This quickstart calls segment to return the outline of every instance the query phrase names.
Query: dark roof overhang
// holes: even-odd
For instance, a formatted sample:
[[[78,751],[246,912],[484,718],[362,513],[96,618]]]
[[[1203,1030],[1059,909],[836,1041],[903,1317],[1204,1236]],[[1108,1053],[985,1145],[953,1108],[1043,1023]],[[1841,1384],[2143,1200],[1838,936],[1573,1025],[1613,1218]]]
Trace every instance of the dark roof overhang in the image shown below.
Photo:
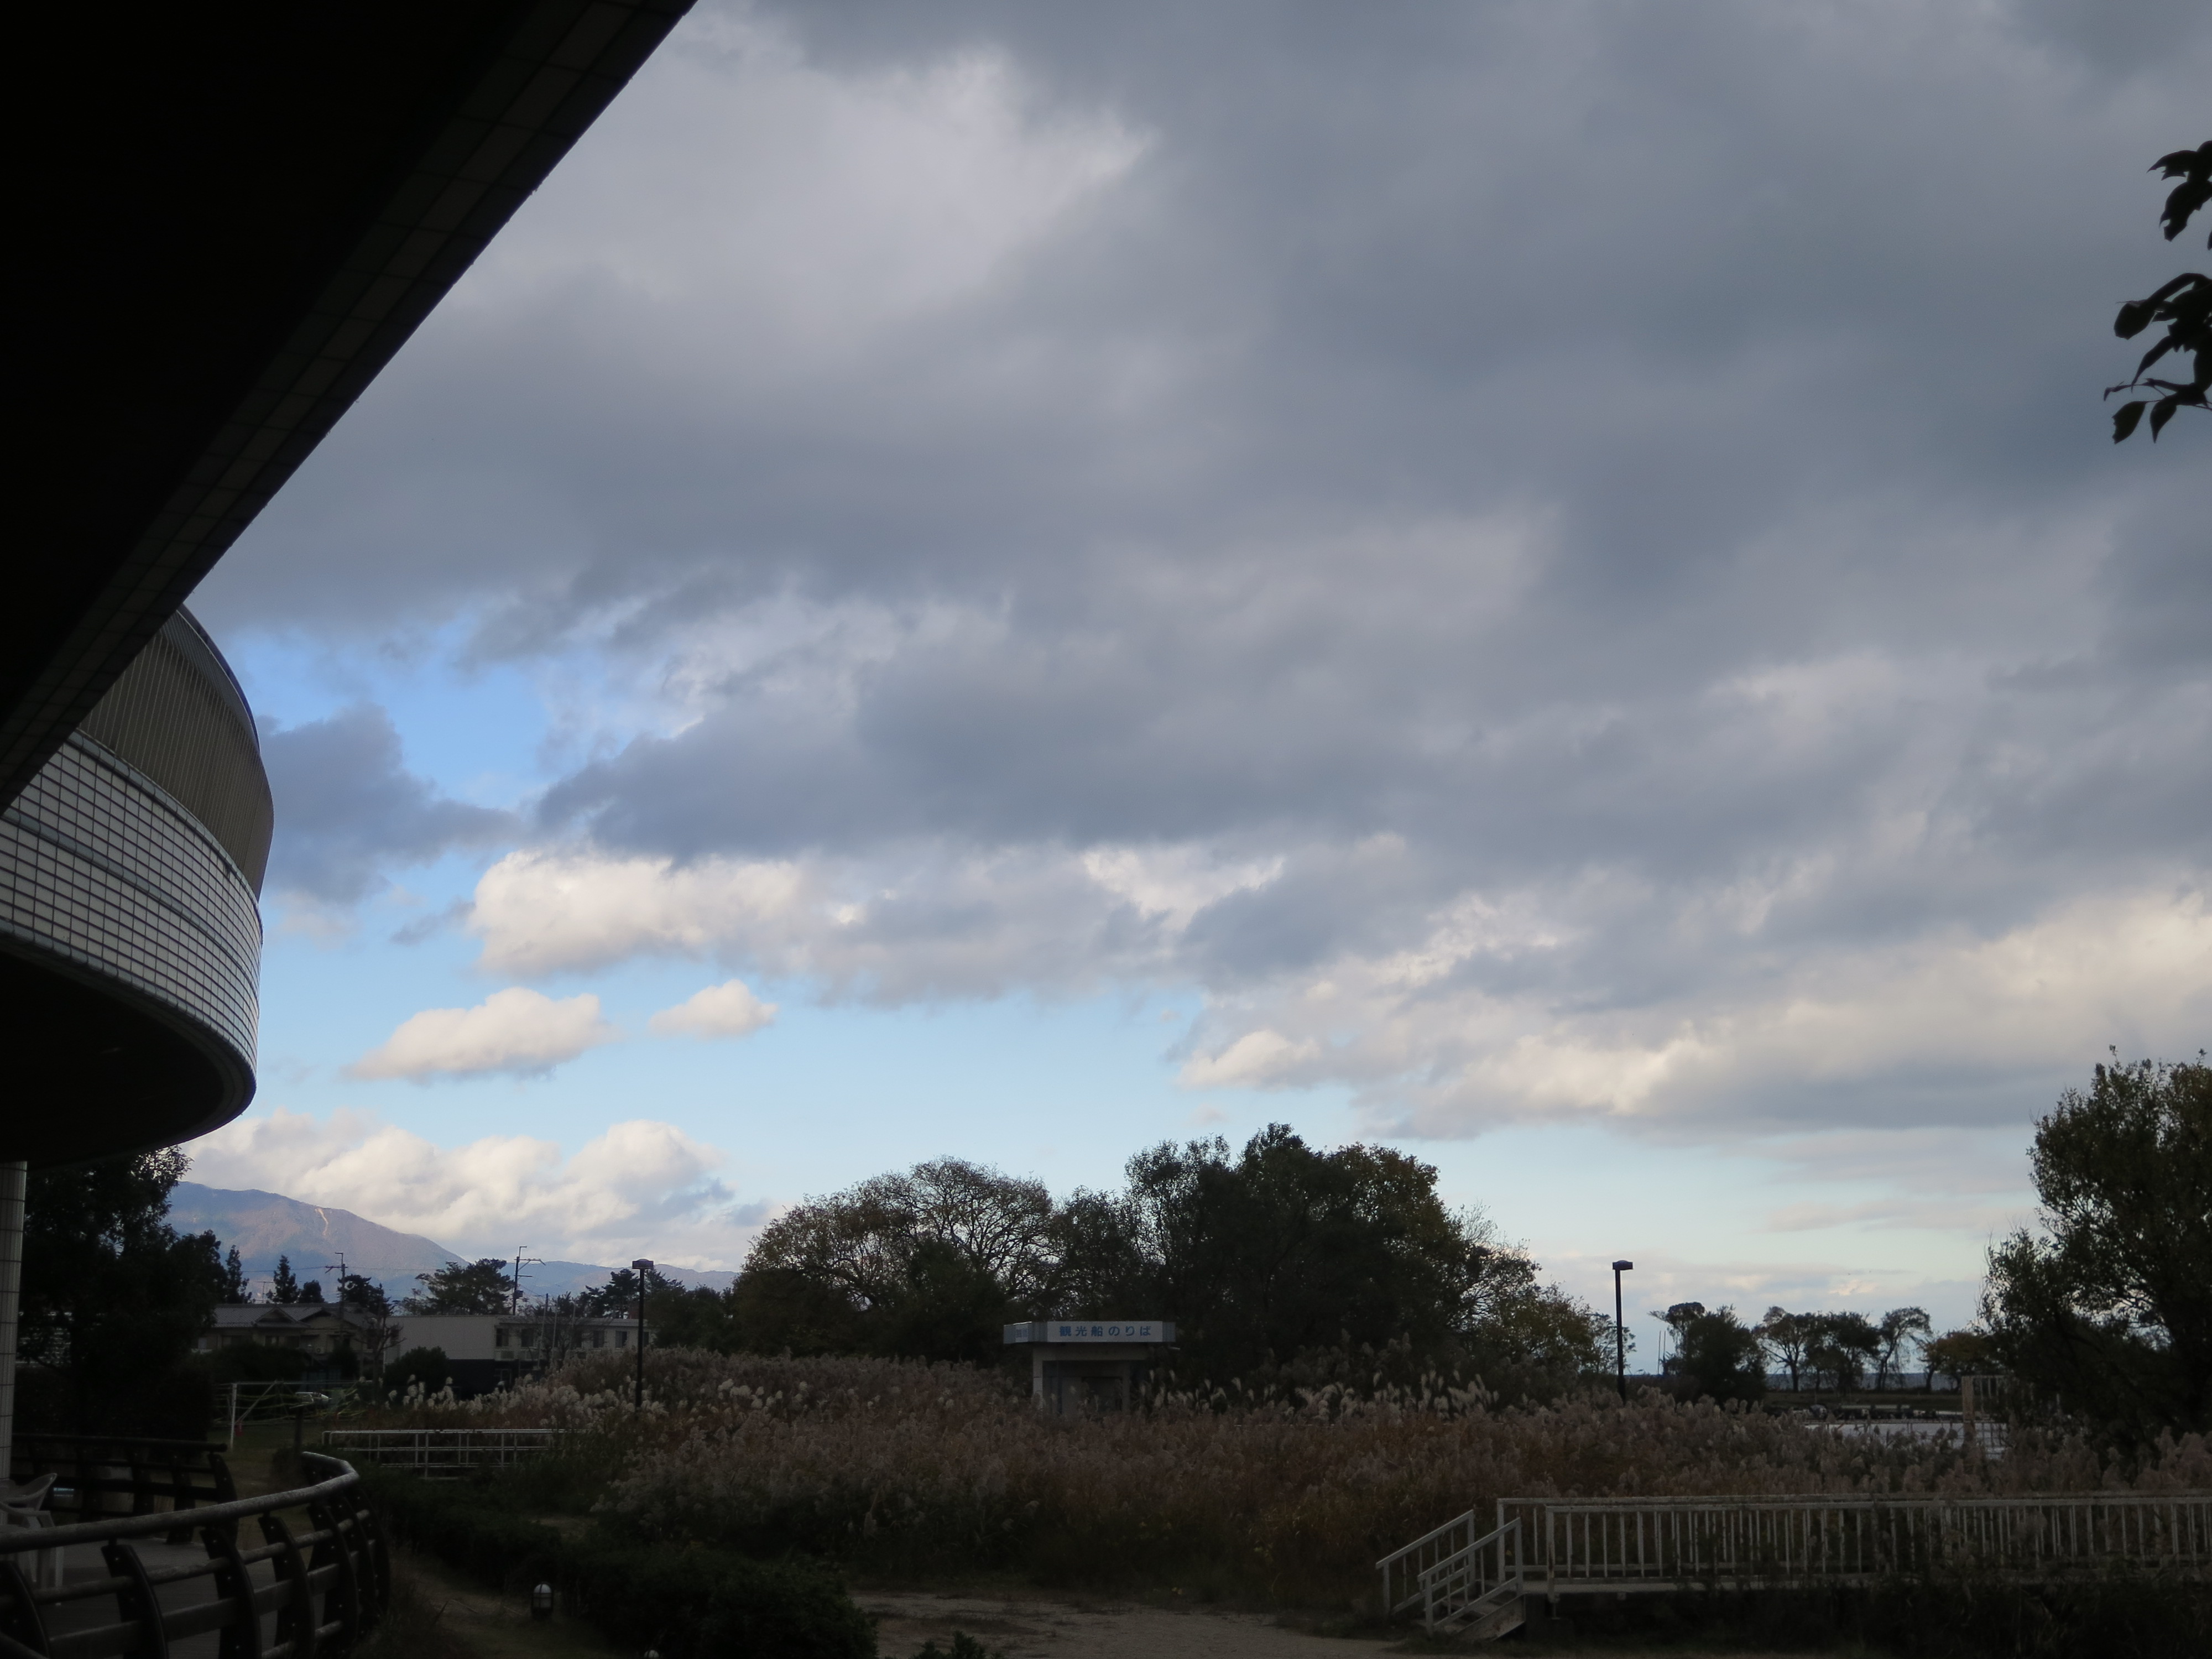
[[[238,0],[219,6],[42,8],[27,25],[16,61],[37,79],[43,111],[18,161],[32,204],[19,244],[17,398],[27,453],[0,628],[0,804],[17,794],[689,8],[691,0],[325,0],[312,5]]]

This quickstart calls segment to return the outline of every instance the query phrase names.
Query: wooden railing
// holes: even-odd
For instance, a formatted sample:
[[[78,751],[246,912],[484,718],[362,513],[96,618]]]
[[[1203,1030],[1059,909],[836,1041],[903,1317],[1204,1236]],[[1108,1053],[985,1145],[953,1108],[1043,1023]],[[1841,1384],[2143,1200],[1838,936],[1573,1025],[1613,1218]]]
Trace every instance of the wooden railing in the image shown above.
[[[317,1483],[295,1490],[204,1504],[155,1490],[149,1503],[175,1505],[38,1528],[0,1527],[0,1659],[118,1659],[121,1655],[165,1659],[185,1639],[218,1632],[218,1659],[337,1659],[373,1625],[389,1597],[389,1565],[386,1547],[354,1469],[339,1460],[310,1453],[303,1460]],[[255,1521],[260,1541],[241,1539],[240,1522]],[[295,1529],[284,1512],[304,1510],[305,1529]],[[180,1532],[185,1542],[163,1542]]]
[[[1553,1598],[1566,1594],[1867,1583],[1887,1576],[1917,1577],[1941,1571],[1984,1572],[2041,1582],[2092,1573],[2203,1577],[2212,1573],[2212,1492],[2160,1494],[2109,1493],[1989,1498],[1823,1495],[1571,1501],[1501,1499],[1498,1518],[1522,1520],[1528,1529],[1528,1585]]]
[[[553,1449],[563,1430],[542,1429],[331,1430],[321,1436],[325,1451],[356,1462],[405,1469],[427,1478],[457,1477],[479,1467],[502,1465],[539,1455]]]

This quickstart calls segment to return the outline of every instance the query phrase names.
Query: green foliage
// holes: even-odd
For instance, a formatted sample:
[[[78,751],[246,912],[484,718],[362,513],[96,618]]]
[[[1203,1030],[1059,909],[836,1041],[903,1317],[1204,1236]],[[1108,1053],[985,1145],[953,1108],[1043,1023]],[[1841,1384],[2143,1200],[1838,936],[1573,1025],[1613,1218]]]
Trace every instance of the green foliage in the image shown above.
[[[914,1659],[1006,1659],[1004,1650],[988,1649],[977,1639],[957,1630],[951,1634],[949,1648],[940,1648],[933,1638],[929,1639],[917,1653]]]
[[[1994,1370],[1997,1362],[1994,1341],[1988,1333],[1968,1328],[1952,1331],[1929,1340],[1923,1352],[1930,1376],[1950,1376],[1955,1383],[1967,1375]]]
[[[765,1229],[740,1279],[715,1306],[710,1292],[685,1292],[666,1338],[726,1352],[856,1352],[988,1363],[1001,1353],[1000,1326],[1026,1317],[1150,1315],[1178,1322],[1177,1375],[1305,1386],[1425,1370],[1481,1376],[1508,1393],[1555,1393],[1602,1366],[1607,1322],[1568,1295],[1537,1282],[1535,1266],[1474,1215],[1451,1211],[1437,1195],[1435,1170],[1391,1149],[1358,1146],[1318,1152],[1279,1124],[1261,1133],[1237,1156],[1219,1139],[1158,1146],[1131,1160],[1123,1192],[1081,1192],[1058,1206],[1041,1184],[946,1158],[798,1206]]]
[[[1054,1205],[1042,1183],[1008,1176],[963,1160],[944,1158],[871,1179],[831,1197],[810,1200],[770,1223],[757,1243],[739,1285],[759,1273],[775,1276],[739,1298],[765,1311],[783,1314],[818,1338],[885,1353],[981,1360],[996,1354],[1003,1322],[1048,1312],[1054,1297]],[[823,1292],[843,1304],[841,1317]]]
[[[222,1269],[222,1280],[219,1300],[225,1304],[245,1304],[252,1300],[240,1252],[234,1245],[226,1251]]]
[[[416,1275],[422,1290],[407,1297],[401,1305],[405,1312],[416,1315],[465,1314],[495,1314],[508,1312],[514,1303],[515,1285],[510,1264],[501,1259],[481,1259],[469,1264],[451,1261],[433,1273]]]
[[[569,1537],[550,1527],[521,1518],[484,1489],[463,1483],[431,1483],[371,1470],[365,1474],[380,1518],[394,1537],[488,1584],[508,1589],[550,1582],[570,1609],[629,1650],[650,1646],[667,1659],[718,1659],[730,1654],[774,1654],[796,1659],[873,1659],[873,1628],[831,1575],[808,1565],[763,1562],[696,1546],[646,1547],[614,1542],[593,1532]]]
[[[301,1349],[252,1344],[231,1344],[215,1351],[200,1362],[210,1382],[219,1388],[232,1382],[287,1382],[298,1380],[307,1368],[307,1356]]]
[[[1770,1307],[1755,1332],[1768,1353],[1790,1374],[1793,1393],[1800,1388],[1802,1374],[1808,1368],[1814,1332],[1814,1316],[1794,1314],[1778,1305]]]
[[[1857,1390],[1865,1370],[1877,1362],[1882,1342],[1876,1327],[1863,1314],[1849,1310],[1805,1316],[1809,1333],[1806,1354],[1807,1364],[1828,1386],[1841,1393]]]
[[[613,1272],[605,1284],[586,1290],[574,1299],[580,1313],[592,1317],[635,1313],[637,1302],[639,1273],[627,1267]],[[666,1296],[684,1293],[684,1286],[666,1277],[655,1267],[646,1271],[646,1287],[648,1296],[648,1320],[657,1322],[656,1310]]]
[[[839,1285],[815,1278],[799,1268],[763,1265],[751,1260],[725,1297],[729,1313],[730,1346],[718,1352],[788,1352],[801,1357],[862,1351],[866,1346],[862,1332],[862,1312]]]
[[[1877,1389],[1887,1388],[1890,1375],[1901,1369],[1905,1350],[1916,1345],[1924,1347],[1932,1334],[1932,1322],[1925,1310],[1915,1305],[1887,1310],[1875,1326],[1875,1334],[1879,1345],[1875,1356]]]
[[[205,1370],[187,1362],[222,1294],[225,1279],[215,1234],[181,1235],[166,1223],[168,1196],[189,1165],[183,1153],[173,1148],[33,1173],[28,1180],[20,1327],[19,1419],[27,1431],[129,1432],[198,1437],[213,1413]]]
[[[732,1352],[737,1345],[737,1321],[729,1297],[706,1286],[689,1287],[673,1285],[667,1291],[653,1294],[648,1310],[649,1339],[656,1346],[703,1348],[714,1352]]]
[[[388,1316],[392,1310],[390,1302],[380,1284],[368,1279],[358,1274],[349,1273],[341,1275],[338,1300],[343,1306],[372,1315]]]
[[[2088,1094],[2069,1090],[2038,1127],[2031,1162],[2045,1233],[2018,1231],[1990,1249],[1983,1317],[2002,1362],[2033,1389],[2125,1438],[2147,1442],[2163,1431],[2212,1428],[2212,1065],[2118,1062],[2097,1067]]]
[[[1692,1301],[1671,1306],[1662,1317],[1676,1334],[1676,1352],[1667,1369],[1680,1380],[1686,1398],[1709,1398],[1719,1402],[1758,1401],[1766,1392],[1765,1352],[1758,1334],[1743,1324],[1731,1306],[1711,1310]]]
[[[270,1302],[282,1305],[295,1305],[301,1299],[300,1285],[287,1256],[281,1254],[271,1277]]]
[[[1811,1653],[1895,1656],[1895,1659],[2081,1659],[2082,1656],[2124,1656],[2126,1659],[2199,1659],[2212,1648],[2212,1586],[2121,1578],[2038,1583],[1978,1577],[1894,1577],[1868,1587],[1696,1592],[1670,1596],[1578,1597],[1570,1605],[1578,1651],[1597,1653]]]
[[[2166,394],[2155,400],[2136,399],[2124,404],[2113,415],[2113,441],[2123,442],[2134,433],[2148,408],[2150,433],[2154,441],[2179,407],[2207,408],[2212,388],[2212,276],[2185,271],[2143,299],[2124,303],[2114,322],[2116,336],[2130,340],[2160,321],[2168,325],[2166,334],[2144,354],[2130,380],[2106,389],[2105,396],[2148,385]],[[2180,181],[2169,195],[2160,217],[2166,240],[2177,240],[2197,210],[2212,200],[2212,141],[2194,149],[2172,152],[2154,163],[2152,170]],[[2169,356],[2194,356],[2195,366],[2191,380],[2180,381],[2148,376],[2148,370]]]

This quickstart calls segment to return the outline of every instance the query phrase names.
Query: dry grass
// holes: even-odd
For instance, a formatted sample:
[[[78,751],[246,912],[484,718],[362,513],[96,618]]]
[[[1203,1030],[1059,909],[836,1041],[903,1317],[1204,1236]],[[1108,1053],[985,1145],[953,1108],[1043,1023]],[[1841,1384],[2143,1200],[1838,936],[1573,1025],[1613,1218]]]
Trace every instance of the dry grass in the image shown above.
[[[1625,1406],[1599,1395],[1538,1408],[1498,1407],[1478,1388],[1430,1384],[1360,1399],[1332,1389],[1284,1399],[1161,1397],[1149,1412],[1082,1420],[1046,1419],[999,1375],[958,1367],[857,1358],[798,1360],[675,1352],[655,1355],[646,1413],[634,1414],[619,1361],[586,1358],[547,1383],[465,1407],[418,1405],[415,1420],[547,1425],[586,1431],[577,1455],[611,1475],[597,1507],[608,1522],[650,1539],[691,1538],[771,1553],[798,1548],[886,1572],[1017,1569],[1053,1582],[1193,1587],[1311,1605],[1365,1595],[1375,1559],[1455,1514],[1510,1496],[1884,1492],[1972,1493],[2212,1485],[2212,1457],[2200,1437],[2168,1445],[2152,1467],[2129,1471],[2105,1463],[2081,1440],[2020,1434],[2002,1462],[1946,1444],[1878,1446],[1809,1431],[1782,1418],[1645,1397]]]

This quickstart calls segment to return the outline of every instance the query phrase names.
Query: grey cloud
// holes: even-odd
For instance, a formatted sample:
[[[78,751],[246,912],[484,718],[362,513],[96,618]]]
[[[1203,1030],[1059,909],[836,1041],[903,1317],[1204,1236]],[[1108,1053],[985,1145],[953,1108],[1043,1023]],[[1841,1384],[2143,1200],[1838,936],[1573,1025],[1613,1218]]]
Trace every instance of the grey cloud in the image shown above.
[[[619,732],[545,796],[538,831],[678,860],[811,855],[863,864],[916,845],[1012,862],[1109,843],[1286,860],[1281,878],[1204,906],[1173,941],[1129,941],[1059,884],[906,885],[870,920],[878,985],[988,988],[1139,961],[1234,1001],[1345,956],[1381,959],[1469,894],[1541,913],[1551,943],[1465,954],[1414,999],[1544,998],[1582,1015],[1728,1003],[1827,955],[1998,938],[2087,893],[2202,890],[2212,868],[2212,576],[2201,510],[2203,422],[2115,451],[2095,393],[2124,370],[2110,307],[2172,273],[2148,161],[2200,136],[2212,19],[2196,5],[1783,8],[1742,3],[1099,8],[885,4],[701,14],[520,217],[477,284],[435,318],[195,601],[220,625],[367,634],[465,614],[479,655],[598,652],[610,676],[684,680],[684,718]],[[1010,144],[1109,118],[1146,141],[1141,156],[950,297],[811,336],[754,264],[821,234],[824,282],[846,280],[834,147],[778,142],[726,112],[921,78],[964,52],[1004,52],[1023,84]],[[1984,1116],[2023,1079],[1987,1059],[1880,1104],[1888,1074],[1712,1109]],[[751,252],[700,252],[690,229],[798,179],[810,210]],[[898,951],[967,936],[972,961],[902,975]],[[636,232],[646,276],[607,256],[617,222]]]
[[[513,814],[446,799],[426,780],[404,769],[400,735],[385,709],[373,703],[356,703],[325,720],[266,732],[261,743],[277,811],[269,878],[273,888],[341,905],[356,902],[382,886],[394,869],[430,862],[452,848],[487,846],[512,836],[520,826]]]

